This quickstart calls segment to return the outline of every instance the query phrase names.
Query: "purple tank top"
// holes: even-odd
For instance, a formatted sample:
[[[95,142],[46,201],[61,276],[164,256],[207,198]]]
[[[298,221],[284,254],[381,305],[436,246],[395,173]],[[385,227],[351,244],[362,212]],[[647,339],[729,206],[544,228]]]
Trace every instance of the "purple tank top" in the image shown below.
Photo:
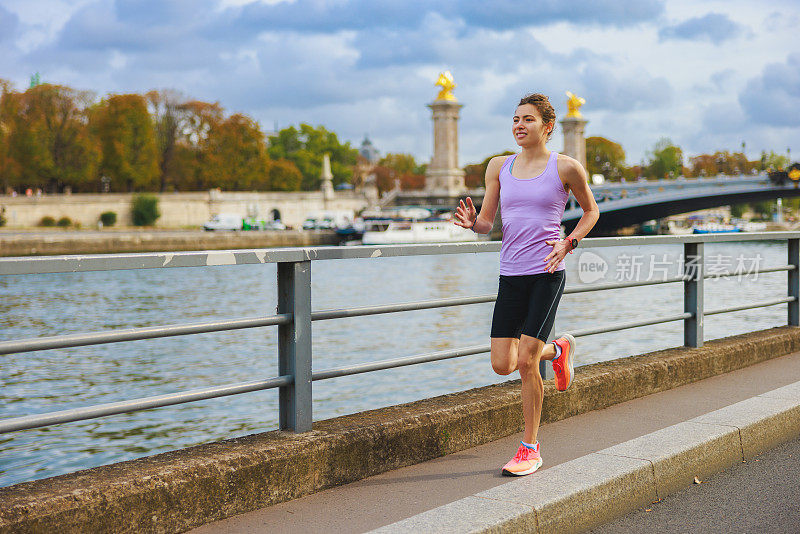
[[[519,179],[514,177],[511,172],[516,155],[506,158],[499,175],[502,228],[502,243],[500,257],[500,274],[514,276],[544,273],[546,269],[545,257],[554,249],[551,245],[546,244],[546,240],[559,239],[561,221],[568,196],[557,170],[557,152],[551,152],[545,170],[538,176],[528,179]],[[555,270],[565,269],[563,260]]]

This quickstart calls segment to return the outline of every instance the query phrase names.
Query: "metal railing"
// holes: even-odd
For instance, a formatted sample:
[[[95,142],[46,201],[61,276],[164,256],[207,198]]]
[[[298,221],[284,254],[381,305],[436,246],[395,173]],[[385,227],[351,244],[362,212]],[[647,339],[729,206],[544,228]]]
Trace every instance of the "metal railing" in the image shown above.
[[[500,242],[473,243],[238,250],[223,251],[0,258],[0,275],[12,275],[140,269],[277,263],[277,313],[271,316],[198,323],[0,341],[0,355],[269,326],[278,326],[278,376],[264,380],[224,385],[80,408],[0,420],[0,433],[40,427],[274,388],[279,390],[279,429],[300,432],[312,430],[312,382],[362,373],[489,352],[489,344],[448,350],[319,371],[312,371],[311,325],[315,321],[494,302],[495,294],[342,309],[312,310],[311,291],[311,266],[314,261],[344,259],[496,252],[500,250]],[[682,312],[571,332],[577,337],[683,320],[684,345],[690,347],[703,346],[703,316],[788,303],[788,325],[800,326],[800,232],[771,232],[766,233],[604,238],[585,239],[582,248],[682,244],[684,257],[694,259],[685,262],[680,275],[660,280],[619,282],[567,288],[563,293],[570,294],[683,282],[684,304]],[[787,271],[787,296],[748,304],[706,311],[703,304],[704,279],[738,273],[705,274],[704,244],[736,241],[787,241],[787,264],[754,270],[751,274]]]

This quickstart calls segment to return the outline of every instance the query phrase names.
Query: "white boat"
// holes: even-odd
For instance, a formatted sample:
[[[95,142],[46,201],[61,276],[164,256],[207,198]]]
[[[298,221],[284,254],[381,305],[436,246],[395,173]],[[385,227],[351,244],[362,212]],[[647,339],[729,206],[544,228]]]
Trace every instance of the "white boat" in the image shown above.
[[[361,243],[368,245],[456,242],[478,241],[487,237],[454,224],[452,217],[449,213],[436,215],[429,210],[422,208],[407,208],[372,214],[364,216],[365,228]]]
[[[680,224],[674,220],[667,220],[666,230],[669,235],[683,235],[692,234],[693,232],[692,228],[684,226]]]

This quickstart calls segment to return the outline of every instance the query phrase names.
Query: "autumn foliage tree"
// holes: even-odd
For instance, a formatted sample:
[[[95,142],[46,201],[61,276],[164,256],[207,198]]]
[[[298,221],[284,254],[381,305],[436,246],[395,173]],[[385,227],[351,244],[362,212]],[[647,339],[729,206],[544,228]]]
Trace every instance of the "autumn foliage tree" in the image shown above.
[[[324,127],[305,124],[284,129],[268,142],[256,121],[241,114],[226,116],[221,104],[189,99],[175,90],[159,90],[141,94],[113,94],[98,101],[91,93],[56,85],[38,84],[23,92],[15,91],[8,82],[0,79],[0,184],[4,191],[41,188],[46,192],[62,192],[69,188],[76,192],[100,191],[104,182],[114,191],[159,191],[208,189],[297,191],[318,189],[323,155],[329,153],[335,186],[350,181],[358,152]],[[421,167],[407,171],[409,187],[422,187]]]
[[[222,121],[211,125],[200,147],[200,159],[204,184],[231,190],[266,190],[270,189],[269,161],[264,140],[264,135],[256,122],[240,114],[236,114]]]
[[[490,156],[479,163],[466,165],[464,169],[465,173],[465,184],[468,189],[473,189],[483,187],[485,186],[485,177],[486,169],[490,160],[494,157],[499,156],[507,156],[515,153],[511,151],[504,151],[504,152]]]
[[[100,173],[108,178],[111,190],[131,192],[136,191],[154,191],[158,185],[159,174],[158,157],[154,127],[147,109],[145,98],[137,94],[110,95],[93,108],[91,115],[91,129],[100,146],[102,155]]]
[[[7,156],[15,161],[10,170],[10,185],[18,187],[38,187],[51,192],[62,192],[66,186],[83,191],[95,190],[100,151],[88,128],[88,108],[92,101],[91,93],[51,84],[42,84],[30,88],[23,93],[4,93],[4,108],[9,114],[3,118],[7,132]]]
[[[393,153],[389,153],[379,160],[373,172],[376,176],[377,186],[380,193],[394,189],[397,184],[401,190],[420,190],[425,188],[425,166],[417,164],[412,154]]]

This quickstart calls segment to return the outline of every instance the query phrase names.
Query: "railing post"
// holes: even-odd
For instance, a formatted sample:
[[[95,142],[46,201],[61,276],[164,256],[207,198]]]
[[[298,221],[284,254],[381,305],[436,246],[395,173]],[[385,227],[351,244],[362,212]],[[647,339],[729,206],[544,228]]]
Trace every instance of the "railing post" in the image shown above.
[[[542,380],[546,380],[548,375],[547,370],[548,365],[549,361],[543,360],[539,360],[539,370]],[[547,337],[547,343],[552,343],[554,339],[555,325],[553,325]]]
[[[294,379],[293,384],[279,388],[279,429],[300,432],[312,430],[312,388],[311,375],[312,371],[311,334],[311,262],[307,261],[278,263],[277,273],[278,281],[278,313],[292,313],[293,320],[288,324],[279,325],[278,331],[279,375],[292,375]]]
[[[787,271],[788,277],[788,296],[793,296],[796,300],[788,303],[788,325],[793,326],[800,326],[800,239],[788,239],[788,264],[795,266],[794,269]]]
[[[703,347],[704,289],[704,242],[684,243],[684,251],[683,274],[691,277],[684,281],[684,311],[691,313],[692,317],[684,319],[684,345],[688,347]]]

